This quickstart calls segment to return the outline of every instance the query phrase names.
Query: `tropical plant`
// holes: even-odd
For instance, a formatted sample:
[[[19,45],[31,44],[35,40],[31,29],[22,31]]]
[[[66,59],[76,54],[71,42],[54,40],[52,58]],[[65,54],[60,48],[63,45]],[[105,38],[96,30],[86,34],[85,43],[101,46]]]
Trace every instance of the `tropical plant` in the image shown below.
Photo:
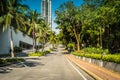
[[[63,37],[67,37],[70,41],[73,41],[75,39],[76,40],[75,43],[77,43],[77,50],[80,50],[80,46],[81,40],[82,42],[81,36],[83,32],[84,27],[83,29],[82,17],[80,8],[76,7],[73,3],[72,1],[69,1],[65,3],[60,6],[60,9],[56,10],[56,17],[57,15],[55,22],[59,25],[58,28],[62,30],[63,31],[65,31],[61,33],[65,36]],[[69,41],[68,40],[65,41],[67,42],[68,41],[69,44]],[[69,36],[69,37],[66,36],[70,35]],[[69,34],[66,34],[67,33]]]
[[[11,53],[11,57],[14,57],[14,51],[13,44],[12,33],[13,29],[16,33],[18,30],[22,30],[22,31],[26,30],[26,25],[27,21],[25,16],[25,12],[23,11],[27,10],[27,6],[26,5],[22,5],[20,2],[23,0],[4,0],[6,1],[2,0],[0,3],[1,8],[0,11],[1,12],[0,15],[0,22],[2,26],[3,24],[3,32],[4,30],[9,28],[10,32],[10,43]]]

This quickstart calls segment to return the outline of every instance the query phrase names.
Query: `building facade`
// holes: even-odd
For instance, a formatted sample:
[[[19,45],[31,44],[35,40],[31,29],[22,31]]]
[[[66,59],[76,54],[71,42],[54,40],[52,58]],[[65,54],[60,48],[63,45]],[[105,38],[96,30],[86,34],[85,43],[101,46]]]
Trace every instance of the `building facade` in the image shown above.
[[[19,30],[16,34],[14,31],[14,29],[12,33],[13,37],[13,43],[14,47],[17,46],[18,47],[22,47],[24,49],[28,49],[32,48],[33,43],[33,39],[27,35],[22,35],[24,34],[20,31]],[[1,26],[0,29],[0,54],[6,54],[10,53],[10,29],[9,28],[3,32],[3,30]]]
[[[52,10],[51,12],[52,6],[52,1],[50,0],[42,0],[41,5],[41,10],[42,14],[41,12],[43,19],[45,19],[51,29],[52,29]]]

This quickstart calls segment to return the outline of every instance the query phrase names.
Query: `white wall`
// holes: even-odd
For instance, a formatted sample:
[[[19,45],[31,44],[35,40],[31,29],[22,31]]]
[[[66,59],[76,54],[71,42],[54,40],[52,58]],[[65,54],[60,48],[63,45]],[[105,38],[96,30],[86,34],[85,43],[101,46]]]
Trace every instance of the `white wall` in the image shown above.
[[[0,54],[4,54],[9,53],[10,47],[10,34],[9,29],[8,29],[3,32],[1,26],[0,28]],[[31,38],[28,36],[27,35],[23,36],[23,33],[19,31],[17,32],[19,33],[15,33],[13,30],[13,42],[14,46],[19,46],[19,41],[21,41],[32,45],[33,43],[32,38]]]
[[[4,54],[9,53],[9,49],[10,49],[9,45],[10,45],[9,41],[10,41],[9,37],[8,33],[9,35],[9,29],[8,29],[3,32],[3,30],[1,26],[0,28],[0,54]]]
[[[14,46],[19,46],[19,41],[21,41],[32,45],[33,43],[32,37],[31,39],[28,35],[27,37],[27,35],[23,36],[23,33],[20,31],[16,33],[13,31],[13,40]]]

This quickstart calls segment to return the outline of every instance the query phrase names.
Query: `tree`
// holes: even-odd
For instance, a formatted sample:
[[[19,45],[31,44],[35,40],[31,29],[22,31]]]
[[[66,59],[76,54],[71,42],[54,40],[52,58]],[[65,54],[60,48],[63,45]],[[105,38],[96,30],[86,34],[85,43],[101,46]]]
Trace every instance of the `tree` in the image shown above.
[[[71,36],[75,38],[76,41],[75,41],[77,44],[77,50],[81,50],[80,49],[81,36],[83,31],[83,26],[81,12],[80,8],[76,7],[73,3],[74,2],[69,1],[67,2],[62,5],[61,5],[59,10],[56,10],[56,13],[57,17],[55,21],[59,26],[60,24],[60,30],[61,28],[64,32],[65,30],[70,33]]]
[[[39,26],[38,27],[39,22],[39,19],[40,15],[35,11],[29,11],[29,15],[28,15],[30,20],[30,24],[28,32],[29,36],[31,34],[33,38],[33,53],[36,46],[36,30]]]
[[[55,33],[56,32],[51,31],[50,34],[50,41],[49,41],[51,45],[52,43],[53,49],[55,46],[53,45],[57,43],[57,37]]]
[[[4,19],[1,21],[0,21],[3,26],[3,31],[8,28],[10,28],[10,43],[11,53],[11,57],[14,57],[14,53],[13,42],[12,35],[12,31],[13,29],[16,33],[17,30],[25,30],[26,29],[25,16],[24,11],[28,8],[24,8],[28,6],[24,5],[23,6],[20,2],[22,1],[20,0],[6,0],[4,1],[2,0],[0,3],[1,8],[0,13],[1,11],[0,19]]]
[[[42,52],[44,49],[45,45],[48,41],[51,29],[50,31],[50,29],[48,25],[45,20],[41,19],[39,25],[38,23],[38,27],[36,29],[36,33],[37,31],[36,35],[37,41],[41,43],[42,45]]]

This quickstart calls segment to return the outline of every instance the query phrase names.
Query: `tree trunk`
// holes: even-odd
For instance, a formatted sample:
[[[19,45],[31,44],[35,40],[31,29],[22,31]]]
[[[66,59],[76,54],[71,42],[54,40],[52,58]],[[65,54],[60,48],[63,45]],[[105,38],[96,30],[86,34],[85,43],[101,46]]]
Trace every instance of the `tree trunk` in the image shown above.
[[[77,49],[79,52],[80,48],[80,42],[78,38],[77,40]]]
[[[33,37],[33,51],[34,53],[35,45],[35,34],[34,29],[32,33]]]
[[[33,53],[35,48],[34,36],[33,39]]]
[[[11,53],[10,51],[11,54],[12,59],[14,56],[14,51],[13,42],[12,31],[12,27],[10,25],[10,48],[11,50],[10,49]]]
[[[102,50],[102,31],[100,26],[100,47]]]
[[[42,53],[44,50],[44,46],[45,48],[44,44],[45,46],[45,40],[43,36],[43,40],[42,49]]]
[[[74,30],[74,34],[77,42],[77,49],[79,52],[80,48],[80,33],[77,34],[75,27],[74,26],[73,32]]]

